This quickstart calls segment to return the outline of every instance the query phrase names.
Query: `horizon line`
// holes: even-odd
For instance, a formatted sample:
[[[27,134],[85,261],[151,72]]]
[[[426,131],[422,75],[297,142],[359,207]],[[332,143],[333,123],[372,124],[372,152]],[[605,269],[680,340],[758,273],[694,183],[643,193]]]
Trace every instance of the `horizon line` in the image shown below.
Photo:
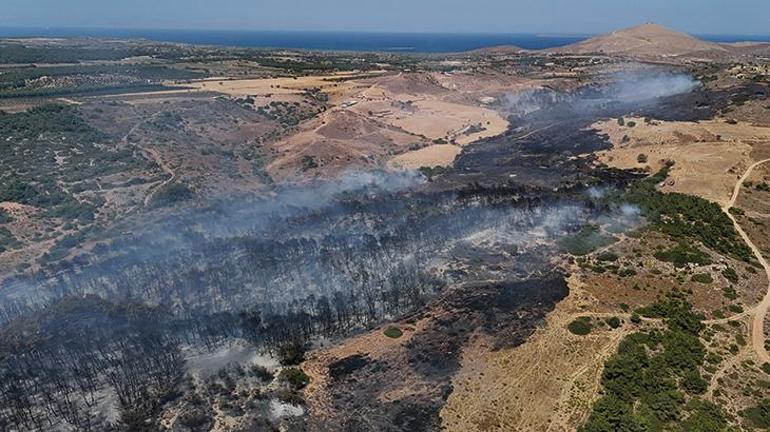
[[[61,30],[125,31],[175,31],[198,32],[220,32],[233,33],[242,32],[265,33],[307,33],[330,34],[372,34],[437,35],[533,35],[541,37],[590,37],[637,26],[622,27],[606,32],[563,33],[548,31],[505,32],[471,31],[415,31],[381,30],[370,31],[364,30],[297,29],[265,29],[243,28],[223,28],[209,27],[205,28],[169,27],[79,26],[55,25],[50,26],[38,25],[8,25],[0,24],[0,30]],[[753,33],[691,33],[682,31],[680,32],[694,36],[710,36],[757,37],[770,38],[770,33],[765,34]],[[672,28],[672,30],[681,31],[677,29]]]

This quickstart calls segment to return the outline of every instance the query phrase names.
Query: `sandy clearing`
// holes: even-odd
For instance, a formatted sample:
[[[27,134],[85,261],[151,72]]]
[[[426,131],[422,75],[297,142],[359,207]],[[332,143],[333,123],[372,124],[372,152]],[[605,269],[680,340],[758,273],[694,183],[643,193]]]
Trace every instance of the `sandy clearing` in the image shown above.
[[[435,144],[424,148],[404,153],[395,157],[388,162],[389,167],[395,169],[418,169],[422,167],[451,166],[455,158],[461,151],[461,147],[451,144]]]
[[[420,138],[391,127],[378,121],[350,110],[333,108],[302,124],[297,132],[272,144],[277,156],[268,164],[267,170],[274,179],[294,178],[297,173],[303,169],[303,160],[310,156],[318,165],[318,170],[312,168],[301,176],[315,175],[318,171],[324,174],[333,174],[358,167],[367,167],[382,166],[391,155],[401,153],[417,142],[424,144]]]
[[[290,95],[301,94],[308,88],[317,88],[333,94],[346,93],[361,85],[353,80],[347,81],[333,81],[336,79],[356,77],[364,75],[369,76],[377,76],[383,73],[378,71],[366,73],[352,72],[323,75],[319,75],[296,77],[238,79],[226,78],[211,78],[175,84],[169,84],[184,87],[189,87],[199,91],[211,91],[225,94],[236,97],[274,95]]]
[[[614,147],[598,154],[600,161],[610,166],[624,169],[648,167],[653,172],[661,168],[665,160],[672,160],[676,162],[669,175],[669,179],[663,187],[663,191],[691,194],[705,198],[724,206],[730,198],[736,180],[746,167],[753,162],[750,156],[753,144],[770,142],[770,128],[754,126],[745,123],[729,124],[719,120],[699,122],[667,122],[655,121],[649,124],[638,118],[628,118],[625,126],[620,126],[615,118],[592,125],[601,133],[607,134]],[[640,163],[637,159],[640,154],[647,155],[648,162]],[[628,127],[629,121],[636,121],[636,127]]]
[[[385,121],[417,135],[423,135],[431,139],[447,139],[461,146],[483,138],[502,134],[508,128],[508,122],[495,111],[485,108],[435,100],[423,100],[412,103],[416,109],[412,112],[404,112],[392,117],[386,118]],[[468,130],[475,125],[484,130],[476,131]]]

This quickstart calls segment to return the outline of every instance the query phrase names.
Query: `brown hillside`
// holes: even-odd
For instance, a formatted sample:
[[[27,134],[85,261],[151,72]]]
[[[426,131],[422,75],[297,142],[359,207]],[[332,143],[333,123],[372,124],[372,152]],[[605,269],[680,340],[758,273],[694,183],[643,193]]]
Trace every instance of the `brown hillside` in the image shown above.
[[[671,30],[656,24],[646,24],[612,32],[574,44],[552,50],[554,52],[573,54],[601,53],[610,54],[624,54],[632,56],[687,56],[696,54],[727,53],[729,49],[721,44],[703,41],[683,33]]]

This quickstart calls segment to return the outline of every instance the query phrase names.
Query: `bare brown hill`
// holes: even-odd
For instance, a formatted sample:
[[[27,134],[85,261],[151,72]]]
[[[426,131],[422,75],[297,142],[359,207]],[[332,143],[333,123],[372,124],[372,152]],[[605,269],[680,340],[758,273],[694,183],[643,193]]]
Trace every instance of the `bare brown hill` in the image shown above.
[[[687,57],[698,56],[712,57],[716,55],[730,55],[732,48],[727,45],[704,41],[683,33],[672,30],[656,24],[646,24],[638,26],[619,30],[592,38],[578,43],[550,50],[557,53],[578,54],[601,53],[613,55],[627,55],[637,57],[676,57],[683,56]]]

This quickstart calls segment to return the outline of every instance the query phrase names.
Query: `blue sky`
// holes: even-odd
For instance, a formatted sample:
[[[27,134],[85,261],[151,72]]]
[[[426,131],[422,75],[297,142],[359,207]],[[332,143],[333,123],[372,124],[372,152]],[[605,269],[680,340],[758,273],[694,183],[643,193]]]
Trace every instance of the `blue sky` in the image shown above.
[[[770,35],[770,0],[453,0],[0,0],[0,26],[27,27],[96,27],[269,30],[376,31],[399,31],[408,32],[597,33],[651,21],[690,33],[709,34]]]

